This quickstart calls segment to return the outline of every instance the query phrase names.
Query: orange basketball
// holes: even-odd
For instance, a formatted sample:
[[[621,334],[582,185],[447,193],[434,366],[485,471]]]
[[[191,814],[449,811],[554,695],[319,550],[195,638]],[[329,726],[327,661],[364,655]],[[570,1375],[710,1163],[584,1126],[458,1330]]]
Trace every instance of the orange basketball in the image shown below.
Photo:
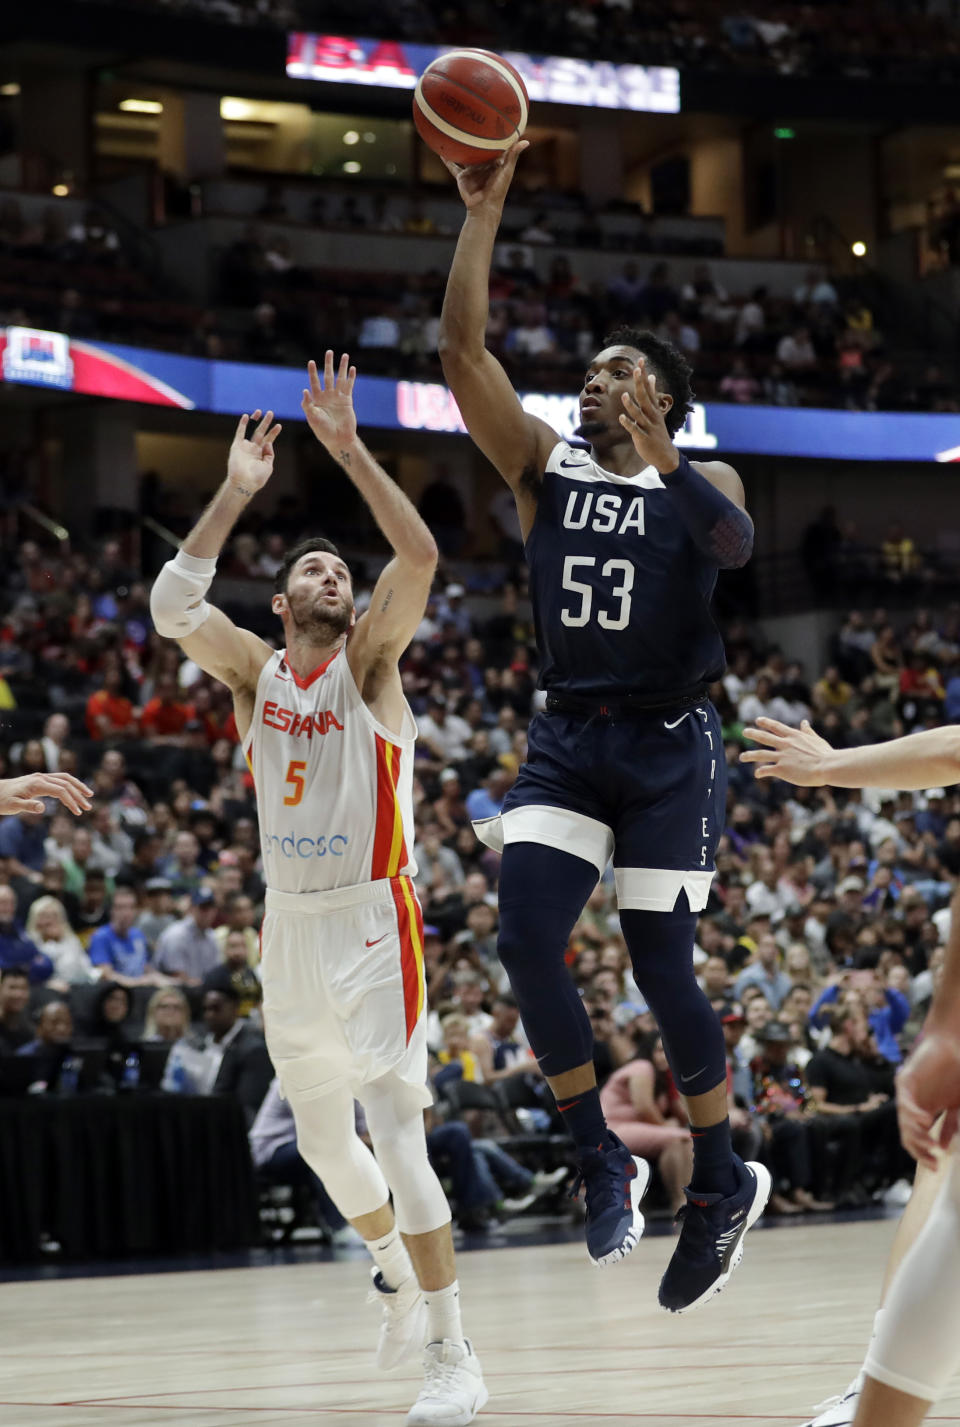
[[[462,49],[443,54],[429,65],[418,80],[413,101],[413,117],[418,132],[430,148],[442,158],[463,165],[482,164],[498,157],[524,134],[530,103],[522,77],[506,60],[486,50]]]

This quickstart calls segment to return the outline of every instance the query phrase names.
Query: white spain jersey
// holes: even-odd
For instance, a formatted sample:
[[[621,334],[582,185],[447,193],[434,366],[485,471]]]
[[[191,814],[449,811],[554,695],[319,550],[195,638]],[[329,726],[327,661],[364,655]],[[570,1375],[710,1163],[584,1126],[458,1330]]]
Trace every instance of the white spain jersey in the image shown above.
[[[243,747],[256,785],[264,876],[267,887],[289,893],[320,892],[400,876],[415,876],[412,783],[416,725],[408,705],[404,705],[404,734],[398,737],[377,721],[363,701],[350,668],[344,648],[302,680],[287,664],[284,649],[271,656],[259,676],[252,726]]]

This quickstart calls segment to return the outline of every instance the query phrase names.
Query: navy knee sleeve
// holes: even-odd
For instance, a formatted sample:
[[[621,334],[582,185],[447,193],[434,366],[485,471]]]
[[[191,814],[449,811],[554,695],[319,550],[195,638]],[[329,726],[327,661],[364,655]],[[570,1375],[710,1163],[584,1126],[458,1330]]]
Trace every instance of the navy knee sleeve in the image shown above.
[[[545,1075],[554,1076],[592,1061],[593,1037],[589,1019],[564,959],[570,933],[598,879],[596,868],[581,858],[537,843],[516,843],[505,846],[500,873],[498,954],[510,980],[527,1036]]]
[[[726,1080],[726,1052],[721,1023],[695,979],[692,955],[697,917],[684,908],[667,913],[633,910],[621,910],[621,927],[630,952],[636,984],[657,1020],[666,1055],[678,1089],[683,1095],[700,1095]]]

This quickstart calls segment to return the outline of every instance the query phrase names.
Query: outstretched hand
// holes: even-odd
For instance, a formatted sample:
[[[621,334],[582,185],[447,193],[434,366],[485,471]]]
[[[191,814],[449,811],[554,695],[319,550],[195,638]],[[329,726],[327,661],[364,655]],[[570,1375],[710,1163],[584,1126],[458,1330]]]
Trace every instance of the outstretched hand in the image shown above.
[[[633,372],[634,393],[624,392],[622,396],[623,411],[619,417],[620,424],[630,436],[638,453],[645,462],[663,473],[668,473],[676,469],[679,460],[678,453],[665,422],[665,414],[657,400],[656,377],[647,370],[642,356]]]
[[[485,207],[494,210],[499,217],[514,174],[519,155],[529,147],[529,141],[520,139],[499,157],[487,163],[464,166],[449,160],[442,160],[456,179],[458,189],[468,211],[475,212]]]
[[[771,718],[759,717],[756,726],[744,728],[744,736],[763,747],[744,751],[740,755],[740,762],[755,764],[755,777],[760,778],[778,777],[799,786],[821,786],[827,781],[826,760],[832,751],[831,745],[814,731],[807,720],[803,720],[798,730]]]
[[[268,481],[273,471],[274,457],[274,443],[282,429],[280,424],[273,424],[273,411],[268,411],[264,414],[258,409],[249,417],[246,413],[240,417],[228,458],[227,473],[228,482],[244,495],[249,496],[259,491]],[[258,423],[251,437],[246,436],[248,424],[251,419]]]
[[[44,813],[45,807],[42,798],[49,797],[58,799],[68,810],[77,815],[90,810],[93,790],[72,775],[65,773],[42,773],[37,772],[16,778],[0,780],[0,815],[15,815],[21,813]]]
[[[317,439],[336,457],[349,448],[357,435],[357,422],[353,402],[353,390],[357,374],[356,368],[349,363],[349,354],[343,353],[335,377],[332,349],[325,352],[322,382],[316,364],[312,359],[308,364],[309,388],[303,390],[302,407],[306,420]]]

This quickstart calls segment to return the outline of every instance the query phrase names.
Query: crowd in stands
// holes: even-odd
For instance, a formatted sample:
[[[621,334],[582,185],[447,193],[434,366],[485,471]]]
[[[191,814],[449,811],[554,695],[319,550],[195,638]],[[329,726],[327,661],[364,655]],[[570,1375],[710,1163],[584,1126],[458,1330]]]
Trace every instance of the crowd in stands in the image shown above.
[[[120,0],[123,5],[213,18],[223,23],[308,28],[324,32],[583,57],[617,62],[675,65],[680,70],[946,82],[956,79],[960,57],[955,0],[890,0],[881,8],[854,0],[839,6],[823,3],[749,6],[733,11],[718,0],[686,0],[666,10],[648,0],[568,0],[546,7],[537,0],[472,0],[456,6],[442,0],[324,0],[164,0]]]
[[[86,1056],[94,1057],[78,1088],[103,1091],[139,1083],[169,1092],[235,1094],[245,1109],[261,1179],[294,1178],[292,1143],[260,1030],[256,932],[264,899],[253,788],[226,692],[152,632],[145,590],[113,541],[87,556],[60,556],[29,542],[5,552],[0,618],[1,774],[53,768],[80,773],[95,790],[93,811],[76,821],[55,807],[0,822],[0,1055],[29,1054],[50,1094],[74,1090]],[[709,902],[699,922],[695,955],[701,982],[725,1028],[737,1139],[743,1153],[765,1158],[776,1173],[775,1211],[790,1214],[901,1196],[911,1169],[898,1147],[892,1094],[894,1069],[918,1032],[942,966],[950,894],[960,876],[960,793],[861,793],[760,782],[738,760],[745,726],[764,713],[793,725],[806,717],[835,744],[859,744],[960,717],[960,610],[922,612],[897,624],[884,609],[850,613],[836,631],[828,667],[808,673],[743,619],[725,628],[730,669],[712,691],[724,728],[729,813]],[[493,611],[480,616],[446,564],[422,625],[402,662],[403,683],[419,725],[414,783],[417,883],[425,914],[424,955],[435,1100],[430,1139],[462,1225],[477,1230],[537,1202],[559,1208],[568,1152],[551,1098],[528,1048],[496,950],[498,857],[476,841],[469,821],[498,811],[525,755],[527,721],[541,705],[531,620],[522,588],[504,586]],[[609,873],[600,880],[570,938],[567,959],[595,1031],[595,1058],[607,1112],[621,1138],[658,1164],[654,1204],[675,1208],[690,1168],[689,1130],[654,1024],[632,981]],[[910,540],[894,532],[884,551],[905,559]],[[346,1231],[312,1184],[328,1230]]]
[[[487,341],[517,384],[575,390],[585,366],[609,329],[622,323],[645,325],[681,348],[692,365],[698,397],[742,404],[837,406],[852,410],[958,411],[956,387],[936,364],[914,374],[900,370],[867,302],[814,267],[789,297],[774,297],[764,286],[731,295],[704,261],[682,282],[663,258],[613,260],[608,280],[584,281],[577,273],[576,257],[556,251],[556,214],[547,206],[496,250]],[[0,253],[10,271],[0,272],[0,323],[63,331],[72,337],[144,343],[202,356],[295,366],[328,344],[355,353],[367,373],[442,380],[436,349],[445,275],[439,268],[415,274],[306,268],[292,260],[288,238],[254,223],[223,252],[220,268],[220,305],[206,309],[157,297],[149,279],[126,253],[115,229],[95,209],[68,229],[53,206],[33,226],[23,221],[15,198],[0,203]],[[342,228],[384,231],[438,231],[415,202],[401,222],[382,200],[369,203],[346,195],[330,213],[322,195],[316,201],[316,220]],[[589,239],[590,220],[584,215],[580,238]]]

